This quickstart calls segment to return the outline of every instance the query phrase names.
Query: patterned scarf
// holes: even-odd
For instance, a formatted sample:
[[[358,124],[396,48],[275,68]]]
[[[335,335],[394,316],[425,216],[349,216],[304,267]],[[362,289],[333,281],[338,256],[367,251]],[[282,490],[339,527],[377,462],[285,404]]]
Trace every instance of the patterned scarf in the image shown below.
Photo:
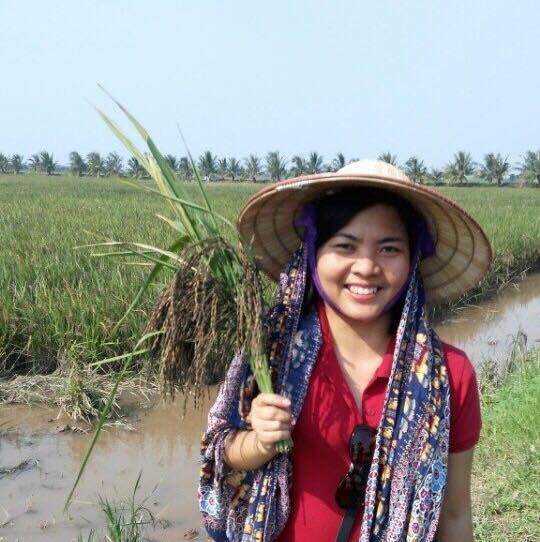
[[[397,333],[392,370],[387,389],[382,418],[378,428],[375,451],[368,480],[360,542],[430,542],[434,539],[446,481],[450,419],[448,378],[446,364],[439,340],[426,321],[423,286],[416,257]],[[288,454],[278,454],[266,466],[254,471],[237,471],[228,467],[223,459],[224,441],[230,431],[250,429],[246,418],[257,389],[247,361],[238,354],[232,362],[215,404],[209,412],[208,428],[202,440],[199,503],[208,535],[215,541],[251,542],[275,540],[284,527],[289,515],[290,505],[289,487],[292,482],[292,465]],[[292,415],[298,419],[307,390],[312,369],[317,359],[322,341],[321,331],[316,310],[300,320],[307,270],[307,249],[300,246],[281,275],[277,299],[267,319],[267,351],[275,391],[290,398]]]

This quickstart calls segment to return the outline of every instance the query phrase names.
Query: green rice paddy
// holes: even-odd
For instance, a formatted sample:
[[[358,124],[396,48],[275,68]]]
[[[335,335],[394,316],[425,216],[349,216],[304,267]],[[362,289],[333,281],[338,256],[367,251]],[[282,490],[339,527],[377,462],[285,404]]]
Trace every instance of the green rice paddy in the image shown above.
[[[126,260],[92,257],[90,249],[77,247],[106,240],[138,241],[164,247],[173,240],[172,230],[155,215],[169,213],[161,198],[126,185],[118,179],[92,179],[63,176],[49,177],[28,174],[23,176],[0,175],[0,291],[0,376],[9,372],[49,372],[73,357],[84,363],[126,352],[140,335],[160,284],[146,298],[140,307],[126,320],[117,334],[112,336],[112,328],[128,306],[149,269],[135,265],[126,265]],[[538,264],[540,241],[540,190],[532,188],[471,187],[463,188],[444,188],[440,190],[455,199],[471,212],[486,230],[493,244],[495,259],[491,273],[482,290],[492,290]],[[250,183],[221,183],[207,187],[218,212],[233,220],[244,201],[261,186]]]

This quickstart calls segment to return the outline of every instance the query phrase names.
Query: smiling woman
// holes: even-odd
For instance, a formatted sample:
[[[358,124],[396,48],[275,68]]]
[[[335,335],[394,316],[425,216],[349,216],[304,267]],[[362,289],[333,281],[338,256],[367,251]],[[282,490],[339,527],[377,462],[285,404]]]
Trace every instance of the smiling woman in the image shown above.
[[[426,319],[425,298],[448,299],[475,285],[490,265],[490,246],[482,230],[466,212],[436,192],[413,184],[396,168],[376,161],[355,162],[334,174],[322,174],[284,181],[255,194],[240,213],[238,227],[244,238],[250,240],[261,267],[274,277],[277,264],[287,262],[280,275],[280,291],[267,319],[268,353],[276,394],[260,393],[241,354],[234,360],[222,390],[209,415],[209,426],[203,440],[199,500],[206,527],[213,540],[411,541],[472,542],[470,503],[470,474],[472,451],[480,435],[479,399],[474,372],[465,354],[440,341]],[[291,452],[278,453],[275,443],[292,436],[295,444]]]

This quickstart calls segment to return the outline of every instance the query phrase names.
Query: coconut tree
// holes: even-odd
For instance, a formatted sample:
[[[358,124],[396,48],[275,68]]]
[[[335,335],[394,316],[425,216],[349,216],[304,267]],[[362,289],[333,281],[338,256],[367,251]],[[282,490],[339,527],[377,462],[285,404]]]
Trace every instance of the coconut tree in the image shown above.
[[[533,184],[540,185],[540,150],[536,151],[527,151],[525,155],[524,160],[519,166],[520,176],[523,182],[529,184]]]
[[[104,171],[107,176],[121,176],[123,172],[123,162],[122,158],[119,154],[115,152],[111,152],[106,156],[104,163]]]
[[[182,156],[178,162],[178,172],[180,173],[180,177],[186,180],[192,180],[193,172],[191,162],[187,156]]]
[[[415,156],[411,156],[404,164],[404,169],[406,174],[413,182],[417,183],[422,184],[424,180],[427,173],[427,169],[422,160]]]
[[[334,159],[331,161],[330,166],[330,170],[334,172],[340,169],[346,165],[346,159],[343,153],[337,153]]]
[[[451,183],[461,185],[467,182],[469,176],[473,174],[475,170],[475,165],[470,153],[462,151],[458,151],[454,156],[454,160],[446,167],[446,175]]]
[[[18,154],[14,154],[11,158],[10,162],[12,170],[13,170],[14,174],[19,174],[22,170],[24,166],[24,159],[22,155]]]
[[[177,171],[178,169],[178,160],[174,155],[170,154],[166,154],[164,157],[170,167],[173,171]]]
[[[143,176],[145,171],[143,167],[133,155],[128,161],[127,166],[127,172],[129,176],[133,177],[138,179]]]
[[[53,175],[55,171],[58,166],[58,162],[55,161],[52,152],[51,154],[46,151],[41,151],[39,156],[40,158],[40,165],[42,170],[48,175]]]
[[[72,151],[69,155],[69,167],[71,172],[73,176],[81,177],[84,173],[86,169],[86,164],[84,160],[80,154],[76,151]]]
[[[301,155],[296,155],[292,157],[291,161],[290,176],[294,177],[302,175],[308,172],[308,164],[305,158]]]
[[[217,157],[212,154],[211,151],[206,151],[198,158],[198,165],[204,176],[208,180],[211,174],[217,173]]]
[[[377,160],[379,160],[385,162],[389,164],[397,167],[398,166],[398,162],[397,155],[393,154],[390,152],[385,152],[378,155]]]
[[[223,157],[225,158],[218,159],[216,168],[217,172],[220,176],[224,178],[227,175],[228,171],[228,162],[227,158]]]
[[[32,154],[28,161],[30,166],[31,170],[36,172],[40,170],[41,169],[40,158],[39,154]]]
[[[444,173],[442,169],[434,168],[432,167],[429,172],[428,177],[431,181],[432,182],[437,184],[442,182],[444,178]]]
[[[242,168],[240,163],[237,159],[233,157],[234,158],[229,158],[227,168],[227,172],[230,176],[233,182],[242,172]]]
[[[315,174],[323,172],[323,156],[316,152],[311,152],[309,156],[308,163],[308,167],[307,172],[311,174]]]
[[[268,152],[265,158],[266,164],[266,169],[268,174],[273,181],[278,181],[285,177],[287,172],[287,160],[280,155],[279,151],[272,151]]]
[[[484,156],[484,162],[480,167],[479,176],[489,182],[501,185],[510,168],[508,157],[504,158],[499,154],[489,153]]]
[[[1,153],[0,154],[0,173],[6,173],[8,172],[9,164],[9,160],[7,156]]]
[[[86,158],[88,174],[91,176],[95,176],[98,177],[104,174],[105,170],[105,165],[103,160],[98,152],[90,152]]]
[[[245,168],[245,172],[248,177],[251,178],[252,182],[256,182],[257,178],[262,174],[262,167],[260,158],[253,154],[250,154],[249,157],[244,159]]]

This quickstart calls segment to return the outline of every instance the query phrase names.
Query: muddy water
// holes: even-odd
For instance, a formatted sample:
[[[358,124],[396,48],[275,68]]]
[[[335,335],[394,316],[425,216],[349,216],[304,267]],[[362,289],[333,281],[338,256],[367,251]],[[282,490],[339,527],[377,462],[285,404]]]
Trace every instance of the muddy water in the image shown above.
[[[479,368],[484,360],[491,359],[499,362],[503,361],[508,354],[513,340],[519,331],[526,335],[528,346],[540,345],[540,272],[527,277],[519,284],[509,287],[496,298],[479,306],[466,307],[450,320],[435,326],[442,340],[455,345],[466,352],[475,366]]]
[[[63,505],[91,438],[91,432],[56,431],[65,427],[66,422],[73,426],[73,422],[64,419],[56,420],[56,411],[18,406],[3,407],[0,411],[0,467],[12,467],[27,459],[37,459],[37,466],[18,474],[0,478],[0,542],[65,541],[75,540],[80,533],[88,535],[90,529],[102,529],[104,518],[97,505],[98,495],[114,500],[119,500],[132,494],[139,471],[142,475],[138,499],[148,498],[145,504],[160,521],[158,528],[148,530],[149,539],[159,541],[180,541],[189,529],[200,529],[195,492],[198,471],[197,458],[199,442],[205,426],[208,403],[199,411],[192,411],[182,418],[182,405],[177,403],[157,404],[146,412],[140,410],[138,419],[129,420],[134,430],[111,428],[101,435],[68,516],[62,512]]]
[[[200,437],[205,426],[209,401],[200,411],[190,410],[186,417],[182,417],[181,403],[173,403],[142,407],[130,422],[134,430],[109,428],[100,438],[69,514],[62,514],[63,504],[91,438],[91,433],[56,431],[70,421],[56,419],[56,411],[18,406],[0,408],[0,468],[12,467],[27,459],[37,459],[37,465],[31,462],[27,471],[5,476],[0,475],[0,542],[65,541],[75,540],[79,534],[88,535],[90,529],[103,530],[104,518],[97,505],[98,495],[118,500],[131,494],[138,474],[143,472],[138,497],[147,497],[146,505],[161,522],[157,528],[148,531],[149,539],[157,541],[183,540],[190,529],[200,530],[199,540],[205,540],[199,521],[195,492],[198,471],[197,458]],[[442,338],[465,350],[477,366],[487,357],[503,358],[508,348],[510,340],[520,329],[527,334],[530,345],[540,340],[540,273],[503,293],[497,300],[464,310],[452,321],[440,324],[437,328]]]

